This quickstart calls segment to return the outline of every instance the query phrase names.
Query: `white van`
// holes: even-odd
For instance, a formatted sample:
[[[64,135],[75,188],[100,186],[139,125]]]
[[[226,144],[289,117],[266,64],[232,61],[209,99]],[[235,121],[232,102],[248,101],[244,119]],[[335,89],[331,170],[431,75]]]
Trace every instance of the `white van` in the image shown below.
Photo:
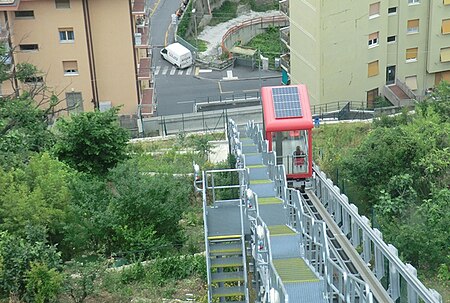
[[[160,51],[161,56],[166,60],[178,68],[182,69],[192,66],[193,62],[192,54],[190,50],[179,43],[174,43],[167,46]]]

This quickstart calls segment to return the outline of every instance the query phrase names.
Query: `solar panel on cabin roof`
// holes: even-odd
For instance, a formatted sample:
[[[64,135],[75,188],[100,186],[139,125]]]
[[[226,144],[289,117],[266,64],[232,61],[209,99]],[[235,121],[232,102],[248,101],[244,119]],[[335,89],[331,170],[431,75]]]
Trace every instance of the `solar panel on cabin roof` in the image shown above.
[[[300,97],[298,91],[298,87],[294,86],[295,87],[278,87],[272,88],[272,95],[273,103],[275,114],[275,118],[300,117],[302,116],[302,113],[300,101]]]

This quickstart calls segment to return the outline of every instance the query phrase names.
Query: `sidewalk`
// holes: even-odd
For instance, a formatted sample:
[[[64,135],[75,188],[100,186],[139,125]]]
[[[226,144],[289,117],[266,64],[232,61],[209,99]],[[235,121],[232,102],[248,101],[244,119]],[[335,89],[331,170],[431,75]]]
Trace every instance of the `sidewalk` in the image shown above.
[[[218,80],[222,81],[245,80],[255,79],[280,78],[281,80],[281,72],[277,71],[267,70],[260,70],[256,69],[252,70],[250,67],[240,66],[230,67],[224,70],[220,71],[213,70],[209,69],[195,68],[195,73],[194,77],[201,79]]]

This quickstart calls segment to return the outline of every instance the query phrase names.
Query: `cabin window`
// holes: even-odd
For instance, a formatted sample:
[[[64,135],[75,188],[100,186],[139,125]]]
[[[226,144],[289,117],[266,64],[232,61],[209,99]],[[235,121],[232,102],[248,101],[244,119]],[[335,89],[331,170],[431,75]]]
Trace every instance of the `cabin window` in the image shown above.
[[[309,148],[308,139],[308,130],[290,130],[292,131],[274,132],[272,134],[272,149],[276,154],[278,165],[284,165],[286,170],[286,174],[291,174],[308,173],[308,152]]]

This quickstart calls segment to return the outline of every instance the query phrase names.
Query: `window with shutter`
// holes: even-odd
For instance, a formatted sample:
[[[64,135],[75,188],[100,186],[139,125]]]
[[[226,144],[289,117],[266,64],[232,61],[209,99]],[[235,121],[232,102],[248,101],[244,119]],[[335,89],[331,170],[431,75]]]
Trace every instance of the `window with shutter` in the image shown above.
[[[410,49],[406,49],[406,61],[408,62],[412,62],[417,61],[418,52],[418,48],[408,48]]]
[[[418,33],[419,31],[419,19],[414,19],[412,20],[408,20],[407,23],[407,33],[409,34],[414,33]]]
[[[77,61],[63,61],[63,65],[64,75],[78,75],[78,68]]]
[[[380,15],[380,2],[375,2],[377,3],[370,4],[369,9],[369,19],[377,17]]]
[[[379,73],[379,64],[378,60],[376,61],[375,61],[368,63],[368,77],[372,77],[378,75]]]

